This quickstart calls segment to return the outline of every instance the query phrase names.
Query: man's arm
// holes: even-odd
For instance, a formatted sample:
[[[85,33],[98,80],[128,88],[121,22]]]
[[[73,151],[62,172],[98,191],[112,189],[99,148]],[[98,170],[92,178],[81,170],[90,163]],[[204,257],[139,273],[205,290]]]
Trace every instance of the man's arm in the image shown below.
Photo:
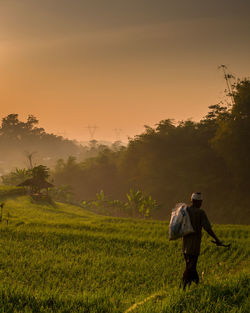
[[[207,233],[213,238],[215,239],[217,245],[221,245],[222,243],[217,237],[212,229],[213,228],[208,228],[210,229],[206,229]]]
[[[202,216],[201,223],[202,221],[202,226],[211,237],[215,239],[215,243],[218,245],[221,245],[222,243],[215,234],[214,231],[213,231],[210,223],[205,212],[205,211],[202,210]]]

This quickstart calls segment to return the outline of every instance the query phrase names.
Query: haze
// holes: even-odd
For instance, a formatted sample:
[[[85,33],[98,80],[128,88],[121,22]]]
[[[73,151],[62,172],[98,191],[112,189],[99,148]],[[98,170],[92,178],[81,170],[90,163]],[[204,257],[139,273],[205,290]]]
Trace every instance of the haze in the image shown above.
[[[179,120],[190,118],[197,120],[207,114],[207,107],[224,99],[225,82],[222,73],[216,67],[225,63],[238,78],[248,76],[250,71],[249,60],[250,43],[249,38],[250,22],[250,2],[243,0],[235,1],[227,0],[213,1],[128,0],[124,1],[112,0],[52,0],[10,0],[0,2],[0,92],[1,118],[11,113],[18,113],[21,119],[26,119],[29,113],[35,115],[47,132],[62,134],[71,139],[89,140],[87,125],[97,125],[96,139],[117,140],[114,129],[122,129],[119,139],[125,141],[128,137],[141,133],[145,124],[152,126],[163,119],[172,118]]]

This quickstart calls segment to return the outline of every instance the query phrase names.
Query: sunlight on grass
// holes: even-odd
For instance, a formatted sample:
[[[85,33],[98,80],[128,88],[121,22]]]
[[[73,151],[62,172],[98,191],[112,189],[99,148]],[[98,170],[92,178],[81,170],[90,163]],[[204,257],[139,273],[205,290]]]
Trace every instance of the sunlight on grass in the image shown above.
[[[1,247],[0,262],[0,282],[1,312],[125,312],[128,308],[159,291],[162,295],[136,308],[136,312],[247,312],[247,300],[249,281],[247,269],[249,265],[249,226],[216,225],[215,229],[223,240],[233,243],[230,250],[213,246],[206,234],[203,238],[202,251],[198,264],[199,273],[204,272],[204,278],[199,287],[193,286],[184,294],[178,287],[184,266],[184,262],[181,252],[180,241],[168,242],[168,223],[162,221],[123,219],[99,216],[74,206],[58,203],[54,206],[34,203],[26,195],[15,199],[6,200],[4,218],[9,212],[9,223],[7,227],[4,219],[0,227],[0,243]]]

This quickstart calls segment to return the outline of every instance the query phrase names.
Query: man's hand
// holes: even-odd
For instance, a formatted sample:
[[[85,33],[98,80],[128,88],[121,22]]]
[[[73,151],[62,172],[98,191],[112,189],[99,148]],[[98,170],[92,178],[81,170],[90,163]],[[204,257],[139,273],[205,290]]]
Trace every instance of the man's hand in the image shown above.
[[[222,244],[222,242],[218,239],[216,240],[215,241],[215,242],[217,246],[221,246]]]
[[[215,243],[217,246],[222,246],[222,242],[218,239],[216,235],[213,231],[212,228],[211,228],[207,230],[208,234],[215,240],[211,242]]]
[[[216,241],[212,241],[214,240],[210,241],[218,246],[229,247],[232,245],[230,244],[226,244],[228,245],[223,244],[218,238]]]

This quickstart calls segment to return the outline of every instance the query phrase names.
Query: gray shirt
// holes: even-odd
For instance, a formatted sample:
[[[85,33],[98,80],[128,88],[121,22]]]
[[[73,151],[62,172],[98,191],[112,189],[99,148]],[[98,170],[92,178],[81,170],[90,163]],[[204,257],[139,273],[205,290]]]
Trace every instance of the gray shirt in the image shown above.
[[[202,233],[202,228],[204,228],[207,232],[210,228],[211,230],[211,225],[208,219],[206,214],[202,209],[193,207],[194,206],[191,206],[187,208],[190,217],[191,223],[195,231],[195,233],[190,234],[183,237],[182,242],[182,247],[183,253],[193,255],[199,255],[200,253],[200,248]]]

